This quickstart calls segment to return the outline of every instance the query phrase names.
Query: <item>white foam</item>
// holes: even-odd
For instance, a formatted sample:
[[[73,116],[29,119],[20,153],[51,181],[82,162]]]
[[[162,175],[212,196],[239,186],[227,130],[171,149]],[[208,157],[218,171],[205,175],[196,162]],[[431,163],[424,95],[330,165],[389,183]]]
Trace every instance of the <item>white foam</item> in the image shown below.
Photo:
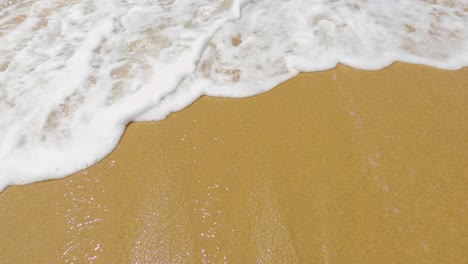
[[[0,4],[0,118],[0,190],[9,185],[62,177],[93,164],[105,156],[115,147],[127,123],[133,120],[159,120],[185,107],[202,95],[241,97],[254,95],[268,90],[302,71],[318,71],[332,68],[340,63],[367,70],[381,69],[396,61],[423,64],[445,69],[458,69],[468,65],[468,1],[380,0],[367,1],[347,0],[337,1],[311,0],[176,1],[126,0],[104,1],[88,0],[60,1],[43,0],[39,1],[8,1]]]

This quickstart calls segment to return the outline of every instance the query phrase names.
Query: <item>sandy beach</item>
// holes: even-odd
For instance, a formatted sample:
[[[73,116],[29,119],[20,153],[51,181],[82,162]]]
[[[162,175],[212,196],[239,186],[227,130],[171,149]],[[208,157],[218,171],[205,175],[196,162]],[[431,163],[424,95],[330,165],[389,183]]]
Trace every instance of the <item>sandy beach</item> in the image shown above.
[[[186,109],[160,122],[131,123],[117,148],[97,165],[64,179],[8,188],[0,196],[0,263],[392,263],[464,263],[468,262],[466,222],[468,216],[466,200],[468,144],[468,68],[457,71],[447,71],[421,66],[398,63],[381,71],[362,71],[342,66],[329,71],[301,74],[270,92],[249,98],[237,99],[203,97]]]

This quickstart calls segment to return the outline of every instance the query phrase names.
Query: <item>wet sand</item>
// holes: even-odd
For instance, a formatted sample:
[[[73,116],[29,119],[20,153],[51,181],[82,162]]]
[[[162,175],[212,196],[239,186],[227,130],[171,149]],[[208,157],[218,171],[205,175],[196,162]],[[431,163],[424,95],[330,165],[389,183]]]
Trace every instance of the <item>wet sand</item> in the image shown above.
[[[382,71],[366,72],[341,66],[331,71],[302,74],[268,93],[246,99],[202,98],[188,108],[160,122],[136,123],[130,125],[117,149],[99,164],[65,179],[9,188],[0,195],[0,263],[202,263],[383,263],[467,263],[467,236],[468,110],[468,70],[445,71],[422,66],[396,64]]]

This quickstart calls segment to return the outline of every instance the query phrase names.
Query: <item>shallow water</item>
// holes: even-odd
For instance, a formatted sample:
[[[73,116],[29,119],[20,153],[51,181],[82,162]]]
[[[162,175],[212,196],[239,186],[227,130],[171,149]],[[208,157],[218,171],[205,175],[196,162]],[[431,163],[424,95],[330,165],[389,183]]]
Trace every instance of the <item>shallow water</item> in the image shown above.
[[[62,177],[93,164],[109,153],[116,145],[127,123],[133,121],[162,119],[172,112],[182,109],[202,95],[244,97],[267,91],[301,71],[318,71],[333,68],[339,63],[362,69],[374,70],[383,68],[396,61],[424,64],[445,69],[458,69],[468,64],[468,1],[351,1],[308,1],[302,0],[278,1],[110,1],[83,0],[79,1],[8,1],[0,3],[0,114],[0,190],[9,185]]]

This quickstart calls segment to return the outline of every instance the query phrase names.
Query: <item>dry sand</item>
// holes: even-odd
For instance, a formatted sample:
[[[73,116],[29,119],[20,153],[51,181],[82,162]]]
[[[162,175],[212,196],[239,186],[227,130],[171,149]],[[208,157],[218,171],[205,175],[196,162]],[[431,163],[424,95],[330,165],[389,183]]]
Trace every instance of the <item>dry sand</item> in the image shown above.
[[[187,109],[173,115],[161,122],[131,124],[117,149],[99,164],[65,179],[9,188],[0,195],[0,263],[221,263],[399,263],[467,263],[467,232],[468,86],[468,70],[446,71],[420,66],[397,64],[382,71],[364,72],[341,66],[326,72],[302,74],[268,93],[245,99],[202,98]]]

